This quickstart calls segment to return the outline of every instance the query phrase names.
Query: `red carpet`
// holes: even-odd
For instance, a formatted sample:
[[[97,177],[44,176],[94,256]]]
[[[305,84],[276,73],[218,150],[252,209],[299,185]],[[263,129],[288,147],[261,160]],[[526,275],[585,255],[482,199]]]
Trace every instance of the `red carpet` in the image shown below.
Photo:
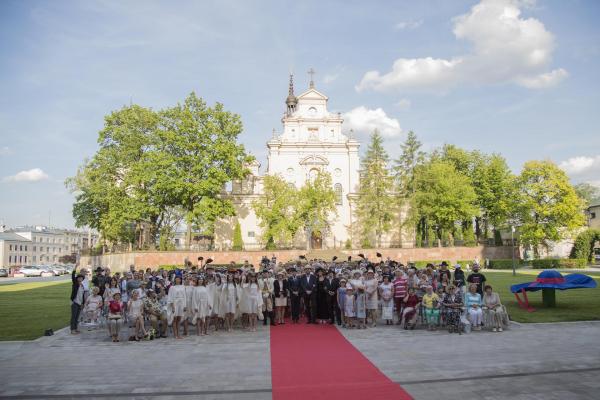
[[[328,325],[287,324],[270,328],[270,341],[273,400],[335,400],[340,399],[347,400],[412,399],[412,397],[399,386],[388,378],[380,371],[348,341],[334,326]]]

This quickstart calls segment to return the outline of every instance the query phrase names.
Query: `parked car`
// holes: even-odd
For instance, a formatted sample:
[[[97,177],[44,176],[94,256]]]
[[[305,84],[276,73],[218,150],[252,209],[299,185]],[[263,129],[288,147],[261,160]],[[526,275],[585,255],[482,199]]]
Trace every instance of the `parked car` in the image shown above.
[[[0,268],[0,277],[8,277],[8,270],[3,268]]]
[[[37,266],[41,271],[40,277],[41,276],[56,276],[55,272],[53,271],[52,267],[45,265],[41,265],[43,266]]]
[[[44,271],[40,268],[36,266],[22,266],[19,268],[19,272],[24,274],[27,277],[35,276],[40,277]]]
[[[53,266],[49,266],[47,269],[55,275],[53,276],[60,276],[66,273],[66,271],[61,266],[57,265],[51,265]]]

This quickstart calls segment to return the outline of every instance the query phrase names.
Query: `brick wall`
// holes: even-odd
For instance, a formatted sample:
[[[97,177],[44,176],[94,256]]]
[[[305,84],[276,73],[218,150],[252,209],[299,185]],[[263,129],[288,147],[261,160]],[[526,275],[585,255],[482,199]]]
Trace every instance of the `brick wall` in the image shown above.
[[[122,271],[128,269],[129,265],[134,264],[137,268],[156,267],[160,265],[177,264],[183,264],[186,259],[196,264],[197,257],[212,258],[215,264],[226,264],[232,261],[242,264],[246,259],[255,266],[259,264],[263,255],[270,257],[274,254],[279,261],[297,260],[299,255],[307,254],[305,250],[281,250],[271,251],[261,250],[255,251],[196,252],[190,251],[154,252],[138,252],[110,254],[99,256],[82,256],[80,262],[82,266],[90,265],[94,267],[101,266],[110,266],[112,271]],[[478,247],[453,247],[431,248],[407,248],[389,249],[339,250],[340,254],[351,255],[355,260],[360,252],[372,260],[376,260],[376,252],[380,252],[385,260],[386,257],[404,262],[422,260],[448,260],[452,262],[459,260],[509,259],[511,258],[511,247],[494,247],[480,246]],[[516,257],[520,257],[517,252]]]

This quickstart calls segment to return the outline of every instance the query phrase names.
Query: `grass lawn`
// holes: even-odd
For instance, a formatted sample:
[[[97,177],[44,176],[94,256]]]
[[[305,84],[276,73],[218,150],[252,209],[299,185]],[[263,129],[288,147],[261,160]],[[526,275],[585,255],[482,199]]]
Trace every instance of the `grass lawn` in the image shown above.
[[[518,322],[550,322],[596,320],[600,320],[600,286],[593,289],[575,289],[563,291],[556,290],[556,308],[544,308],[542,302],[542,292],[528,292],[529,302],[537,311],[530,313],[519,307],[514,295],[510,291],[510,286],[514,284],[534,281],[541,270],[529,270],[517,271],[517,275],[513,278],[512,271],[489,271],[482,271],[487,279],[487,283],[493,286],[494,290],[498,292],[502,302],[507,308],[511,319]],[[581,272],[592,277],[600,284],[600,272]],[[574,271],[560,271],[564,276]]]
[[[69,298],[71,285],[70,281],[30,282],[0,285],[0,340],[26,340],[35,339],[43,335],[45,329],[50,328],[57,330],[68,325],[70,317],[70,303]]]

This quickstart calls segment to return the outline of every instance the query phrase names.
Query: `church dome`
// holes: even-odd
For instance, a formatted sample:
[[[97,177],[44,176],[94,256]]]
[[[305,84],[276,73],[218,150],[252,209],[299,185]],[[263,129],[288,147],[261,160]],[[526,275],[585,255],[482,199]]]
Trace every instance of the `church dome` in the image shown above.
[[[287,97],[286,100],[286,104],[289,105],[296,105],[297,103],[297,97],[290,93]]]

